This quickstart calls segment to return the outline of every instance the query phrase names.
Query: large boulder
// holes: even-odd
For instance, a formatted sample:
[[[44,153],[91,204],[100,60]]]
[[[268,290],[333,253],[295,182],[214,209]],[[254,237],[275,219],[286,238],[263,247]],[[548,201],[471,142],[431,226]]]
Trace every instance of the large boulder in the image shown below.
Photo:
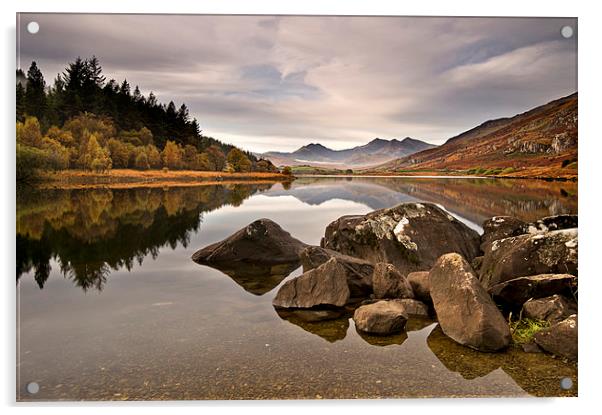
[[[414,294],[415,298],[426,303],[430,303],[432,302],[430,294],[430,288],[429,271],[420,271],[418,272],[412,272],[407,275],[407,279],[411,286]]]
[[[304,272],[314,269],[325,263],[332,258],[336,258],[340,264],[347,269],[347,281],[353,298],[368,297],[372,292],[372,276],[374,271],[374,267],[370,262],[342,254],[332,250],[314,246],[309,246],[302,250],[299,256]]]
[[[560,322],[570,316],[577,313],[577,303],[561,295],[553,295],[548,297],[529,300],[523,304],[523,317],[540,320],[545,320],[554,323]]]
[[[489,288],[496,284],[520,277],[541,274],[567,273],[577,275],[578,232],[576,228],[532,234],[526,234],[493,241],[490,248],[485,253],[480,270],[480,280],[485,287]]]
[[[441,256],[430,271],[431,296],[436,314],[440,325],[445,334],[460,344],[482,351],[496,351],[506,347],[510,343],[511,337],[508,324],[487,292],[482,286],[467,261],[458,254],[453,253]]]
[[[402,332],[409,317],[405,312],[405,307],[400,303],[396,301],[390,301],[382,300],[375,303],[361,306],[355,310],[353,317],[356,327],[360,331],[380,335],[387,335]]]
[[[373,263],[384,262],[393,264],[404,276],[411,272],[429,269],[442,254],[456,252],[470,260],[480,254],[480,239],[477,233],[433,203],[404,203],[394,207],[375,211],[366,215],[344,216],[329,224],[321,243],[322,247],[334,250],[344,254],[364,259]]]
[[[384,263],[377,263],[374,267],[374,272],[372,278],[374,297],[379,299],[390,298],[414,298],[414,294],[411,286],[404,275],[401,274],[392,264]]]
[[[526,301],[532,298],[541,298],[550,296],[556,294],[562,294],[571,295],[573,289],[575,289],[577,284],[577,278],[569,274],[542,274],[533,276],[515,278],[495,285],[489,288],[488,292],[496,302],[503,304],[510,307],[520,308]]]
[[[493,241],[523,234],[527,232],[528,224],[520,219],[510,216],[495,216],[485,221],[482,225],[483,229],[483,233],[481,237],[481,249],[485,252]]]
[[[544,350],[557,356],[563,357],[570,360],[576,361],[578,356],[578,329],[577,314],[575,314],[549,327],[538,332],[534,336],[534,341]]]
[[[578,216],[569,214],[562,214],[560,215],[548,216],[531,223],[527,224],[527,232],[532,233],[543,232],[566,229],[574,228],[578,228]]]
[[[192,257],[193,261],[203,264],[212,264],[240,262],[259,264],[277,264],[298,262],[300,253],[307,245],[293,237],[274,222],[268,219],[259,219],[248,225],[222,241],[209,245],[194,253]]]
[[[287,308],[309,308],[323,306],[341,307],[348,303],[350,298],[350,291],[347,282],[347,270],[336,258],[332,258],[326,263],[295,278],[285,282],[280,288],[273,302],[274,307]]]

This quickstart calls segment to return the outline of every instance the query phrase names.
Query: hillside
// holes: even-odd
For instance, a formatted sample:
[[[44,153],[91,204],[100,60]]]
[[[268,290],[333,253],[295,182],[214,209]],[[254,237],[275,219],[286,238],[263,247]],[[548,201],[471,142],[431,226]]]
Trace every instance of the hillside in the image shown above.
[[[470,174],[488,174],[508,176],[573,178],[577,176],[578,112],[578,95],[575,93],[510,118],[503,118],[489,121],[450,139],[440,147],[434,148],[388,162],[364,172],[386,173],[401,172],[434,172],[441,171],[462,172]]]
[[[402,140],[386,140],[377,138],[364,145],[342,150],[333,150],[318,143],[312,143],[302,147],[291,153],[283,152],[269,152],[261,154],[261,157],[268,159],[277,165],[289,165],[293,166],[306,165],[341,168],[350,167],[363,167],[372,166],[389,161],[396,158],[403,157],[434,147],[433,145],[407,137]]]

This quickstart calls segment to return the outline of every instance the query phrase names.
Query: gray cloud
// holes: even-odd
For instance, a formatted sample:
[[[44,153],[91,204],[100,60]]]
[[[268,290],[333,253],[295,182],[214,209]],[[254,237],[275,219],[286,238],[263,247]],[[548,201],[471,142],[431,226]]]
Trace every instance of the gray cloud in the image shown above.
[[[576,39],[562,39],[558,31],[565,24],[576,26],[576,19],[548,18],[439,18],[262,16],[105,15],[55,14],[23,14],[20,32],[20,61],[25,70],[32,59],[36,60],[49,81],[77,56],[98,56],[108,77],[140,85],[142,92],[154,91],[161,101],[186,102],[206,133],[254,151],[293,149],[310,141],[319,141],[335,149],[362,144],[375,137],[390,138],[410,136],[437,143],[491,118],[511,115],[576,91]],[[41,29],[37,35],[29,35],[24,28],[30,20],[39,21]]]

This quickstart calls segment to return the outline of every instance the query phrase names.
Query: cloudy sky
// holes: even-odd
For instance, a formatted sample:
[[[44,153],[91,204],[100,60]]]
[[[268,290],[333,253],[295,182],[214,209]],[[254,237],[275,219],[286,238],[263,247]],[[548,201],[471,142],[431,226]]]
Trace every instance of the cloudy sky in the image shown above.
[[[20,51],[18,62],[25,71],[32,60],[37,60],[49,83],[74,58],[97,55],[108,79],[127,80],[147,94],[152,90],[162,102],[187,103],[192,115],[198,118],[204,133],[253,151],[292,150],[310,142],[317,142],[338,149],[364,144],[375,137],[389,139],[409,136],[437,144],[488,119],[513,115],[577,90],[576,63],[577,48],[576,37],[565,39],[559,34],[563,25],[576,26],[576,20],[548,18],[456,18],[245,16],[22,14],[18,40]],[[26,32],[28,21],[37,21],[41,29],[35,36]]]

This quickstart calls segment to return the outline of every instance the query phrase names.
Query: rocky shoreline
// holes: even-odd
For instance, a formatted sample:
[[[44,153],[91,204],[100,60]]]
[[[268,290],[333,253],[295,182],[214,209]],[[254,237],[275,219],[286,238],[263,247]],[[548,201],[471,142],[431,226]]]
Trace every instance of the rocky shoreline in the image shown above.
[[[577,362],[577,268],[578,236],[576,215],[561,215],[546,217],[531,223],[507,216],[496,216],[483,223],[484,234],[480,235],[437,205],[430,203],[404,203],[391,208],[379,210],[363,215],[344,216],[329,224],[319,246],[310,246],[296,239],[270,219],[259,219],[224,240],[197,251],[191,258],[196,262],[231,272],[260,269],[267,276],[279,275],[282,279],[301,264],[303,273],[281,285],[272,303],[278,313],[309,322],[334,320],[351,311],[357,331],[370,336],[391,336],[403,334],[411,317],[431,317],[437,321],[443,334],[459,344],[484,353],[500,352],[517,342],[512,339],[517,322],[523,319],[541,323],[541,327],[530,334],[528,341],[519,345],[526,351],[547,353],[571,362]]]

